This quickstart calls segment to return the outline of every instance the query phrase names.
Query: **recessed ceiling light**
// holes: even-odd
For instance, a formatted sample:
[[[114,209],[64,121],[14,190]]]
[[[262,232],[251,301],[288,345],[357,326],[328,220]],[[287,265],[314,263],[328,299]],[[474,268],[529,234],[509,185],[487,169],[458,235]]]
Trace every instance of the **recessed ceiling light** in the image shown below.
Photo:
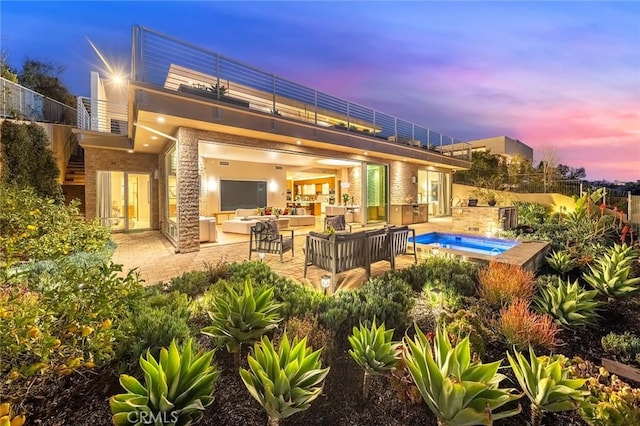
[[[126,151],[129,153],[133,153],[135,151],[131,149],[130,149]]]
[[[337,159],[321,159],[316,162],[326,165],[339,166],[356,166],[361,165],[359,164],[361,163],[352,161]]]
[[[149,145],[150,144],[146,143],[142,145],[145,147],[148,147]]]
[[[298,140],[297,139],[296,144],[300,145],[302,143],[300,142],[302,141]]]
[[[157,120],[158,123],[163,123],[165,122],[165,118],[161,116],[158,116],[156,120]]]
[[[368,152],[365,151],[363,154],[366,156],[368,155]]]
[[[158,136],[154,136],[156,135],[152,136],[151,137],[152,140],[157,140],[158,138]]]

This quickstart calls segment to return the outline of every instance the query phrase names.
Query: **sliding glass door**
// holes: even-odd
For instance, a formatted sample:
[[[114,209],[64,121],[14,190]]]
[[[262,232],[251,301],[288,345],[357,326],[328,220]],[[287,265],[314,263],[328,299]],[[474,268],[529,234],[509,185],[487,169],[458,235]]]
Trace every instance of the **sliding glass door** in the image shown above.
[[[366,164],[366,202],[367,200],[366,222],[371,223],[384,222],[388,221],[388,173],[386,165],[378,164]]]
[[[97,182],[97,214],[101,221],[102,225],[114,231],[124,230],[147,229],[151,228],[150,191],[151,178],[149,174],[143,174],[114,171],[98,171]]]

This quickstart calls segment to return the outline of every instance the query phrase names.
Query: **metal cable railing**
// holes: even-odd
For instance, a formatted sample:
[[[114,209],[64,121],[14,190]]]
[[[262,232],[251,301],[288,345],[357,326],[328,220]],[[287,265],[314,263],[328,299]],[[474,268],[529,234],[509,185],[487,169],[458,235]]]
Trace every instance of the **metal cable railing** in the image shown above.
[[[4,78],[0,77],[0,117],[7,118],[11,118],[61,124],[76,125],[77,121],[75,109],[56,100],[49,98],[18,84],[12,82]]]
[[[135,27],[133,32],[132,75],[133,80],[152,84],[191,95],[221,101],[289,119],[310,123],[317,126],[379,138],[392,143],[407,145],[471,161],[471,148],[469,144],[418,125],[375,110],[304,86],[210,51],[173,38],[143,27]]]
[[[79,129],[123,135],[128,135],[128,106],[125,104],[114,103],[90,98],[78,97],[77,102],[78,107],[77,111],[77,125]]]

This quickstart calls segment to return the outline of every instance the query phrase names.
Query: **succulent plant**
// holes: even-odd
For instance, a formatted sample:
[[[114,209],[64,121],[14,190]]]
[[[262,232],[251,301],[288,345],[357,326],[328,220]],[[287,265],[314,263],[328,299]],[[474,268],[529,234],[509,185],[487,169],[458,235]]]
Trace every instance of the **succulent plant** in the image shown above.
[[[550,255],[546,257],[547,263],[555,270],[561,273],[561,274],[565,274],[572,270],[576,267],[576,263],[572,257],[568,252],[564,251],[553,251]]]
[[[25,424],[26,420],[25,416],[23,415],[14,416],[11,410],[10,403],[0,403],[0,426],[22,426]]]
[[[251,396],[257,400],[267,412],[270,425],[277,425],[280,419],[288,417],[297,412],[303,411],[309,408],[311,402],[319,396],[322,390],[322,382],[328,373],[330,368],[322,369],[320,360],[321,350],[313,351],[307,344],[306,337],[299,341],[296,336],[290,344],[285,330],[277,351],[274,347],[273,343],[264,335],[261,341],[254,344],[253,353],[248,356],[249,370],[240,369],[240,375]]]
[[[587,380],[570,378],[570,369],[565,365],[567,360],[563,355],[551,357],[546,356],[536,357],[533,348],[529,347],[529,360],[520,352],[514,349],[515,358],[507,353],[508,360],[521,387],[531,401],[531,426],[540,426],[544,412],[553,412],[575,410],[585,403],[585,397],[589,395],[588,391],[581,390]]]
[[[372,375],[381,375],[395,369],[401,357],[401,344],[392,342],[393,333],[393,329],[386,330],[384,323],[378,327],[374,318],[370,329],[361,324],[359,327],[353,327],[352,335],[348,337],[351,348],[349,354],[359,366],[364,369],[363,388],[363,393],[364,399],[368,397],[369,380]]]
[[[515,393],[515,389],[500,388],[499,383],[507,377],[498,373],[501,361],[485,364],[478,362],[471,363],[471,354],[468,337],[466,337],[453,348],[444,328],[439,327],[436,331],[432,349],[427,338],[416,325],[416,334],[413,340],[405,336],[404,358],[411,375],[428,407],[437,416],[439,424],[448,425],[472,425],[476,424],[489,425],[495,420],[516,415],[521,411],[521,407],[505,411],[495,412],[498,408],[522,396]]]
[[[558,277],[555,283],[549,283],[540,289],[539,296],[534,300],[539,312],[548,314],[553,317],[555,322],[561,326],[569,329],[581,326],[585,326],[593,324],[598,317],[597,309],[600,307],[601,303],[593,299],[599,294],[596,290],[587,291],[580,287],[577,281],[571,283],[570,280],[565,281]]]
[[[616,244],[595,261],[595,265],[589,265],[590,270],[582,275],[586,282],[601,294],[610,299],[618,299],[630,296],[640,291],[640,277],[630,278],[633,263],[637,261],[639,253],[631,247],[624,244],[620,245]]]
[[[140,356],[140,364],[144,372],[145,380],[144,386],[135,378],[125,374],[120,375],[120,383],[127,393],[115,395],[109,401],[114,425],[170,424],[180,426],[195,424],[202,418],[204,408],[213,402],[214,385],[220,375],[215,366],[210,365],[215,351],[193,353],[192,341],[189,339],[180,354],[174,339],[168,350],[162,347],[158,361],[147,351],[146,359]]]
[[[252,343],[260,339],[263,334],[275,328],[281,320],[279,313],[280,305],[274,302],[273,295],[273,289],[262,286],[257,288],[253,287],[251,280],[247,279],[244,286],[244,291],[241,295],[225,283],[227,294],[214,298],[213,305],[213,310],[209,312],[212,324],[202,329],[202,333],[215,338],[221,338],[225,343],[227,350],[234,355],[235,367],[239,368],[242,344]]]

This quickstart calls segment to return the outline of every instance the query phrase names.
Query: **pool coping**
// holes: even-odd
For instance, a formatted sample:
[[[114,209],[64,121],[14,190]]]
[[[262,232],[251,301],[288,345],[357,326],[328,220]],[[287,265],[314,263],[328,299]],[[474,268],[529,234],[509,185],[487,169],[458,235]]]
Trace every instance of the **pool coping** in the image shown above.
[[[487,255],[448,248],[438,247],[438,253],[448,257],[459,257],[465,260],[475,261],[479,263],[486,264],[492,261],[503,263],[516,264],[525,269],[535,272],[539,270],[545,262],[545,258],[550,248],[550,243],[543,241],[529,241],[513,240],[503,239],[510,241],[518,241],[517,245],[496,256]],[[432,249],[437,247],[428,244],[416,243],[416,250],[419,256],[423,257],[434,256]],[[463,233],[458,234],[469,237],[484,238],[483,236]]]

